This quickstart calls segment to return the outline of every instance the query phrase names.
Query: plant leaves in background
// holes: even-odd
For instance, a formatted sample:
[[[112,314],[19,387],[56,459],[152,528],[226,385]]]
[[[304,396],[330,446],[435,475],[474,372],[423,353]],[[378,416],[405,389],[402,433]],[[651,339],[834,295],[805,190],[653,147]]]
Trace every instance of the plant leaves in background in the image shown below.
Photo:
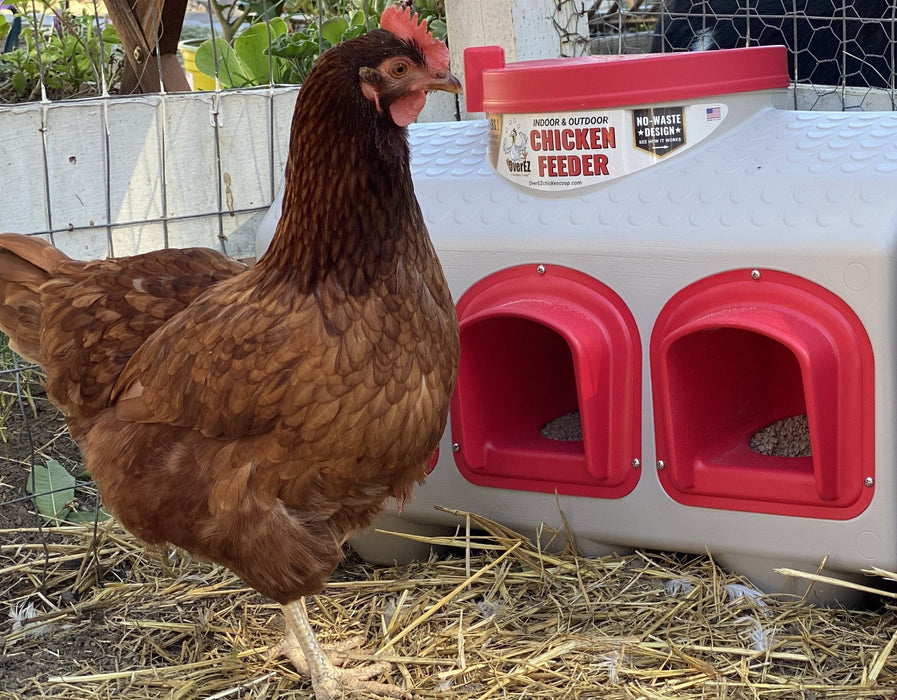
[[[323,22],[321,29],[321,36],[332,45],[336,45],[342,40],[343,36],[349,27],[348,21],[340,16]]]
[[[282,61],[269,55],[269,45],[280,37],[287,34],[288,28],[286,21],[279,17],[274,17],[268,23],[260,22],[250,26],[235,38],[232,46],[220,38],[206,40],[197,48],[195,59],[198,70],[211,77],[215,77],[215,60],[217,52],[218,81],[223,88],[236,88],[268,84],[272,77],[275,83],[280,82],[283,70]],[[269,75],[269,63],[273,60],[272,73]]]
[[[215,57],[217,52],[218,65],[217,66],[219,83],[225,88],[246,86],[249,82],[245,69],[241,64],[233,47],[223,39],[218,38],[205,41],[198,47],[195,56],[196,65],[199,70],[209,76],[214,77],[216,73]]]
[[[38,512],[47,522],[66,520],[72,511],[67,505],[75,499],[74,490],[76,480],[60,463],[49,458],[45,465],[35,464],[26,484],[26,492],[35,496]]]
[[[269,55],[269,45],[278,37],[287,33],[287,24],[281,17],[271,18],[269,23],[262,22],[253,24],[235,38],[234,43],[234,48],[244,74],[252,85],[260,85],[269,83],[269,61],[275,61],[273,77],[276,83],[279,75],[276,64],[278,59]]]

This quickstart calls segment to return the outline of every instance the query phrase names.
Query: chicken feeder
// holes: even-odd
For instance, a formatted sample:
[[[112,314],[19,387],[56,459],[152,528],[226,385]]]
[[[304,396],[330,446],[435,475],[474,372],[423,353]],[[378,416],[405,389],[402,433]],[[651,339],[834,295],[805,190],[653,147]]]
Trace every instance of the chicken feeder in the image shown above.
[[[380,528],[420,532],[456,525],[437,505],[473,511],[534,536],[541,522],[560,529],[566,519],[584,553],[599,554],[639,547],[705,553],[769,591],[805,591],[806,583],[782,579],[775,567],[814,571],[826,559],[825,573],[849,578],[873,566],[897,571],[897,373],[897,250],[897,113],[802,112],[790,109],[785,48],[759,47],[709,52],[561,59],[505,64],[501,48],[480,46],[465,52],[467,110],[486,113],[486,120],[411,126],[412,166],[417,195],[458,306],[462,344],[459,379],[437,464],[410,504],[388,513]],[[415,554],[412,542],[369,532],[355,539],[358,553],[373,561],[401,560]],[[811,593],[824,603],[849,598],[847,589],[816,585]],[[790,423],[797,427],[791,436],[774,431]]]

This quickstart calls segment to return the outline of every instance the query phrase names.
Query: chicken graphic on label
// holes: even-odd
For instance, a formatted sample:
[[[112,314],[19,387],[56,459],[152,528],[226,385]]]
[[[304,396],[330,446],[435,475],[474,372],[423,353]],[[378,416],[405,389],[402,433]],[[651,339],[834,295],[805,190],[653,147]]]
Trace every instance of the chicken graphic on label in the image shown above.
[[[512,162],[520,162],[526,159],[527,151],[527,138],[519,124],[515,124],[505,138],[505,143],[503,149],[508,158]]]

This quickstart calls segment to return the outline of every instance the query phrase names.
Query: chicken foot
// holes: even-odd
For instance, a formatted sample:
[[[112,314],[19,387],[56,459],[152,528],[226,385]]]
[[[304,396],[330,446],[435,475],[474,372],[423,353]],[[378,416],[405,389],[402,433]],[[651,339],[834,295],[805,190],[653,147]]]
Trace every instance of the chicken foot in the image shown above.
[[[387,661],[348,669],[335,667],[316,639],[305,610],[303,599],[282,605],[286,630],[284,638],[272,651],[272,656],[286,655],[300,674],[310,675],[316,700],[340,700],[348,691],[362,691],[390,698],[411,698],[410,693],[395,685],[378,683],[369,679],[389,670],[393,665]]]

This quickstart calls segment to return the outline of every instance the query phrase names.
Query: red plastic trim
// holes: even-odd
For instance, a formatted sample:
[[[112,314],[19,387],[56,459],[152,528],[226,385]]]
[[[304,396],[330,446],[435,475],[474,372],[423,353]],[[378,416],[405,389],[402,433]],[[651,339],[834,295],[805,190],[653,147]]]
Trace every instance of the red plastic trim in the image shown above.
[[[663,308],[653,330],[650,347],[657,457],[665,466],[658,474],[663,488],[675,500],[685,505],[803,517],[845,520],[859,515],[870,504],[875,488],[863,484],[866,477],[874,477],[874,361],[871,343],[861,321],[845,302],[830,291],[803,278],[783,272],[764,270],[753,280],[750,270],[736,270],[705,278],[680,291]],[[801,413],[808,415],[812,457],[775,457],[758,454],[749,448],[750,435],[774,421]]]
[[[787,54],[784,46],[760,46],[703,52],[583,57],[527,61],[505,64],[503,50],[495,46],[465,48],[464,56],[467,111],[474,112],[517,114],[604,108],[692,99],[709,96],[788,87],[790,79],[787,68]]]
[[[433,472],[438,463],[439,459],[440,451],[438,445],[432,456],[428,461],[425,473],[428,475]]]
[[[637,326],[625,303],[609,287],[580,272],[548,264],[540,275],[534,263],[502,270],[474,284],[458,302],[462,349],[458,382],[452,405],[452,440],[461,447],[454,455],[457,466],[465,478],[476,484],[503,488],[609,498],[621,498],[634,488],[640,476],[632,461],[640,455],[641,349]],[[550,420],[578,407],[585,437],[582,442],[551,440],[540,435],[540,427]]]
[[[483,111],[483,102],[484,96],[482,79],[484,71],[494,69],[500,69],[505,67],[504,52],[500,46],[484,46],[466,48],[463,54],[465,85],[465,94],[467,110],[471,112]]]

